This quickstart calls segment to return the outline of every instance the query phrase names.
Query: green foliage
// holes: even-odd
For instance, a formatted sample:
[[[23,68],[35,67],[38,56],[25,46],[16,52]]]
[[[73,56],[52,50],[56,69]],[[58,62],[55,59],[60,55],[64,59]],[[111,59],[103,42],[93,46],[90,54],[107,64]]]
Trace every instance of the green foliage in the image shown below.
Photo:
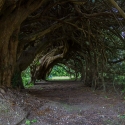
[[[31,125],[32,123],[36,123],[38,121],[36,119],[30,120],[27,119],[25,123],[27,125]]]
[[[104,75],[105,81],[112,83],[114,83],[116,85],[120,85],[122,88],[122,93],[124,93],[125,91],[125,62],[123,62],[125,61],[121,62],[111,65],[108,69],[107,73],[105,73],[105,77]]]
[[[30,80],[30,68],[28,67],[25,71],[21,72],[23,73],[21,74],[24,85],[26,85]]]
[[[25,88],[30,88],[34,86],[34,84],[33,83],[29,83],[25,85]]]
[[[30,70],[29,66],[25,71],[23,71],[21,75],[22,77],[23,84],[25,88],[29,88],[33,86],[34,84],[33,83],[29,83],[31,79]]]
[[[52,70],[49,76],[49,77],[58,76],[70,76],[70,74],[66,71],[67,67],[63,65],[59,66],[60,65],[55,65]]]
[[[121,115],[116,116],[122,119],[125,119],[125,114]]]
[[[75,80],[76,78],[76,73],[73,69],[69,68],[63,64],[57,64],[59,65],[55,65],[52,69],[48,77],[47,76],[47,80],[51,80],[49,79],[54,80]],[[81,77],[81,75],[78,71],[77,78],[78,79],[82,78]]]

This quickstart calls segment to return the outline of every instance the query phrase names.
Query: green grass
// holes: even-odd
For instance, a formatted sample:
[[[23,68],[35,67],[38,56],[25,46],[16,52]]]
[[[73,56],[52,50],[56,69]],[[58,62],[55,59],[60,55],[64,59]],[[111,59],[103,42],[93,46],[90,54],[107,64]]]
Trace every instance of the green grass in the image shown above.
[[[62,81],[69,80],[67,81],[74,80],[76,79],[73,77],[72,78],[68,76],[53,76],[53,77],[46,79],[49,80],[53,80],[51,81],[57,80]]]

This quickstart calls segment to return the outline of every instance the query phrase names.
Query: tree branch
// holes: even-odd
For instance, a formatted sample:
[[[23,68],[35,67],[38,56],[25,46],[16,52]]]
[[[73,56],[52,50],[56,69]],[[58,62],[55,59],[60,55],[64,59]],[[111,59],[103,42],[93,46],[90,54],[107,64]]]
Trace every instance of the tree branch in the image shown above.
[[[23,43],[34,41],[34,40],[39,39],[49,33],[61,27],[63,25],[59,23],[57,24],[55,24],[51,26],[47,29],[40,31],[38,31],[26,37],[20,39],[20,42]]]
[[[118,5],[114,0],[109,0],[113,6],[117,9],[124,19],[125,19],[125,13],[124,12]]]

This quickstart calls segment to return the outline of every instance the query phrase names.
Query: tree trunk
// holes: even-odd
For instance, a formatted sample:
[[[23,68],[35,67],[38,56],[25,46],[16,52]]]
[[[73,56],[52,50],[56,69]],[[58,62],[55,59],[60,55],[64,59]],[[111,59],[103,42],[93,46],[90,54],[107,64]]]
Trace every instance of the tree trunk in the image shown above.
[[[0,86],[12,87],[11,83],[11,79],[13,75],[16,62],[16,55],[18,43],[18,32],[19,31],[18,29],[14,31],[10,37],[10,33],[6,32],[8,34],[3,34],[6,35],[2,40],[4,43],[1,45],[0,50],[1,55],[0,56],[0,67],[1,65],[0,70]]]
[[[0,20],[0,86],[11,87],[12,87],[12,82],[11,84],[12,77],[15,77],[14,70],[16,73],[15,69],[17,56],[18,36],[19,34],[19,29],[21,24],[28,16],[42,5],[47,0],[29,0],[25,2],[25,6],[24,4],[21,0],[20,2],[15,1],[7,1],[7,5],[10,2],[10,4],[8,8],[4,8],[1,12],[2,7],[4,7],[5,0],[1,0],[3,1],[0,1],[0,13],[1,11]],[[19,73],[18,71],[17,75]]]

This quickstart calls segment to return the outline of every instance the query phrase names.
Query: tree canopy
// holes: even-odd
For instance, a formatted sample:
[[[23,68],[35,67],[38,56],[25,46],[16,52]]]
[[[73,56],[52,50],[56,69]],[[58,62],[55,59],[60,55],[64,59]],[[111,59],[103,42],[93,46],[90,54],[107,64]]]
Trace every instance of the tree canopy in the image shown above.
[[[98,80],[104,81],[104,73],[113,72],[113,65],[118,64],[125,60],[124,50],[125,46],[125,26],[124,28],[125,22],[124,16],[125,4],[124,0],[115,1],[111,0],[70,0],[29,0],[10,0],[6,1],[2,0],[0,2],[0,65],[0,85],[11,87],[13,83],[11,82],[14,77],[20,77],[21,72],[30,66],[33,80],[40,79],[45,79],[47,75],[51,72],[53,66],[59,63],[64,65],[68,67],[76,72],[76,74],[81,74],[81,79],[84,80],[85,84],[89,86],[96,86]],[[18,81],[17,86],[21,86],[21,82]],[[117,6],[116,1],[118,4]]]

